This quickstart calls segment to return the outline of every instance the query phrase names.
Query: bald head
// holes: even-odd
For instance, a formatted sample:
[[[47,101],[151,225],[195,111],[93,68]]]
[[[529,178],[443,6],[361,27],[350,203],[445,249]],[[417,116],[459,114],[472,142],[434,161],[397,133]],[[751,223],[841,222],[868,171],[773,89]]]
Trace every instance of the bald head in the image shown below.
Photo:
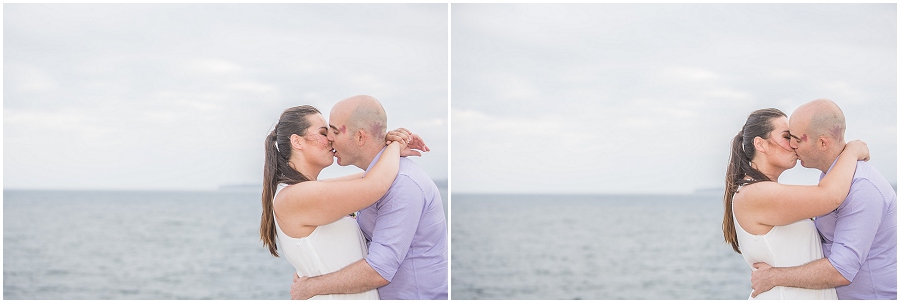
[[[358,95],[340,101],[333,106],[330,114],[329,123],[331,130],[329,135],[339,166],[354,165],[362,169],[366,169],[374,158],[384,147],[387,121],[386,114],[379,101],[371,96],[363,95]]]
[[[814,168],[826,172],[845,147],[844,132],[846,128],[844,115],[840,108],[833,101],[826,99],[818,99],[800,106],[791,114],[789,123],[790,133],[795,140],[791,140],[791,145],[799,158],[803,167]]]
[[[845,119],[842,111],[835,102],[828,99],[817,99],[801,106],[791,115],[790,120],[792,127],[795,122],[797,127],[806,134],[814,138],[825,136],[833,140],[837,143],[844,143],[844,133],[846,128]]]
[[[332,116],[341,118],[340,120],[347,125],[349,131],[354,132],[358,130],[363,130],[370,134],[375,140],[383,142],[386,131],[387,121],[386,113],[378,100],[371,96],[365,95],[358,95],[339,101],[332,109]]]

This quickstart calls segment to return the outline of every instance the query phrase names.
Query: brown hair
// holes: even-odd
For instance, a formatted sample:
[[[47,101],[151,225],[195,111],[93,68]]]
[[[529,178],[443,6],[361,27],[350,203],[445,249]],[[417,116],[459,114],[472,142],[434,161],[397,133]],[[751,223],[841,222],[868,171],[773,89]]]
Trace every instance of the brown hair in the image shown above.
[[[260,235],[264,247],[267,247],[273,256],[278,257],[277,248],[273,201],[278,184],[285,183],[290,185],[311,180],[288,164],[292,152],[290,140],[291,135],[296,134],[303,137],[311,125],[307,116],[314,114],[320,114],[319,110],[311,106],[305,105],[286,109],[281,115],[276,126],[265,139],[265,159],[262,196],[261,198],[262,208]]]
[[[754,137],[760,137],[767,140],[770,132],[775,128],[770,121],[779,117],[788,117],[781,111],[774,108],[767,108],[754,111],[748,117],[742,129],[732,140],[730,158],[726,174],[724,200],[724,216],[722,225],[725,241],[731,245],[734,251],[741,253],[735,229],[732,206],[733,197],[737,190],[742,186],[764,181],[772,181],[767,176],[755,168],[750,163],[756,152],[754,144]]]

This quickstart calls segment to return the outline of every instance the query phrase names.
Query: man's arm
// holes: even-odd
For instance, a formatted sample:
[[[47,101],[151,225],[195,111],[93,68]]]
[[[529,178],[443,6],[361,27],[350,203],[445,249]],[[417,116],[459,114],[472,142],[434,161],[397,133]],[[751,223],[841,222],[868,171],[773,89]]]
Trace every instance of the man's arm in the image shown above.
[[[752,296],[770,289],[775,286],[787,286],[813,289],[817,289],[841,286],[850,284],[867,258],[883,215],[883,198],[877,189],[869,180],[859,179],[855,181],[846,201],[838,208],[833,241],[831,245],[831,253],[828,258],[814,261],[801,266],[782,268],[772,268],[763,262],[761,267],[752,273],[751,279],[754,291]],[[764,267],[776,271],[762,270]]]
[[[314,277],[298,277],[295,272],[294,282],[291,287],[291,299],[308,299],[316,295],[329,294],[350,294],[359,293],[374,289],[388,284],[389,282],[381,277],[365,260],[360,260],[345,267],[338,271],[327,274]]]
[[[399,174],[390,190],[383,199],[384,204],[379,208],[367,255],[365,259],[377,273],[387,281],[392,281],[399,268],[407,256],[420,221],[424,207],[424,195],[420,186],[408,176],[403,174]]]
[[[301,299],[306,299],[318,294],[357,293],[377,288],[389,284],[405,257],[408,251],[416,231],[424,202],[424,198],[417,184],[405,175],[398,175],[391,189],[382,200],[387,202],[379,208],[366,259],[358,261],[336,272],[311,278],[303,277],[296,278],[291,290],[292,298]]]
[[[785,286],[812,289],[820,289],[829,288],[846,285],[851,283],[837,271],[828,259],[822,258],[800,266],[790,267],[772,267],[765,263],[756,263],[752,266],[757,269],[751,273],[752,292],[751,297],[755,297],[759,294],[769,290],[776,286]]]
[[[837,271],[841,273],[847,280],[852,281],[868,258],[874,242],[875,236],[883,220],[885,201],[879,190],[868,179],[856,179],[846,201],[838,211],[835,223],[834,238],[830,248],[829,260]]]

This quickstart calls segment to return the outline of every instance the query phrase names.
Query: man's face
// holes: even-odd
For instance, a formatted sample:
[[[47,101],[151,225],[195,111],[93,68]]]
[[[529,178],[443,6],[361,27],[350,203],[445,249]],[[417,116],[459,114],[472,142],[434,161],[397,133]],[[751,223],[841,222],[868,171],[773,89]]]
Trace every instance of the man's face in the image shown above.
[[[342,166],[353,165],[356,157],[355,154],[356,150],[352,144],[353,137],[347,127],[344,115],[340,111],[336,111],[333,109],[330,115],[328,138],[332,142],[335,152],[334,154],[337,159],[337,163]]]
[[[821,154],[815,148],[815,140],[807,134],[807,123],[801,119],[791,116],[789,125],[791,138],[791,145],[801,162],[801,166],[808,168],[817,168],[818,166],[817,160]]]

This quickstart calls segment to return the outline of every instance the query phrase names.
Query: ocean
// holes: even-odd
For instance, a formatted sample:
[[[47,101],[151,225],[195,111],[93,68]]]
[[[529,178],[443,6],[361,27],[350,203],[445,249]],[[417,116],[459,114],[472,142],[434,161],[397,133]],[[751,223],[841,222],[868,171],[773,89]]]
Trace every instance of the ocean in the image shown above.
[[[746,299],[750,293],[750,269],[741,256],[724,243],[721,228],[723,206],[719,194],[679,195],[490,195],[452,194],[451,269],[452,299],[589,299],[596,300],[619,299]]]
[[[218,191],[196,192],[112,191],[37,191],[3,190],[3,299],[288,299],[294,269],[285,259],[272,257],[259,241],[260,193],[251,191],[238,192]],[[447,215],[447,190],[440,188]]]

